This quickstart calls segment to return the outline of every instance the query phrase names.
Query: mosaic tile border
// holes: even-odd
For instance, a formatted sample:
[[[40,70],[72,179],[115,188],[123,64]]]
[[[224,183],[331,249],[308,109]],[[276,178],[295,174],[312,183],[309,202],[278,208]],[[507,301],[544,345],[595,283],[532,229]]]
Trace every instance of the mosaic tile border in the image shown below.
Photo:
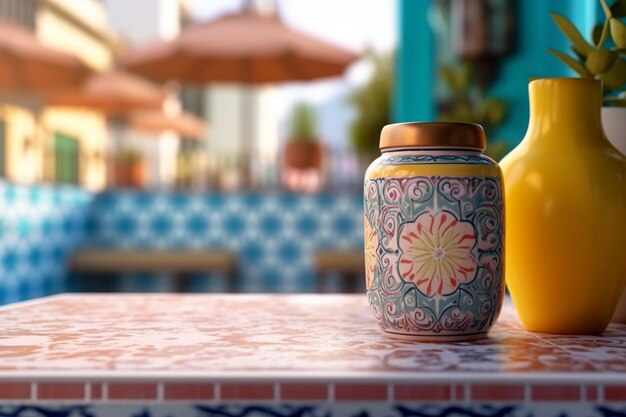
[[[72,382],[62,381],[0,382],[0,402],[13,401],[46,402],[65,401],[88,402],[117,402],[140,401],[144,402],[199,401],[222,402],[226,401],[249,402],[283,402],[296,401],[319,402],[402,402],[409,401],[448,402],[452,401],[475,402],[577,402],[585,403],[626,402],[626,384],[554,384],[537,382],[529,383],[461,383],[393,382],[387,383],[375,382],[293,382],[289,381],[271,382],[256,382],[252,379],[244,382],[223,381],[219,382],[182,380],[174,382],[138,381],[106,381]]]
[[[586,405],[582,406],[569,404],[520,404],[507,402],[499,404],[465,404],[461,403],[441,404],[392,404],[366,405],[358,403],[340,404],[309,404],[305,403],[273,404],[254,403],[248,404],[179,404],[147,405],[143,404],[111,405],[90,404],[84,405],[17,405],[0,407],[0,413],[5,417],[30,417],[34,416],[51,417],[67,416],[78,417],[214,417],[329,417],[337,416],[348,417],[372,417],[376,416],[399,417],[553,417],[621,417],[626,415],[623,406]]]

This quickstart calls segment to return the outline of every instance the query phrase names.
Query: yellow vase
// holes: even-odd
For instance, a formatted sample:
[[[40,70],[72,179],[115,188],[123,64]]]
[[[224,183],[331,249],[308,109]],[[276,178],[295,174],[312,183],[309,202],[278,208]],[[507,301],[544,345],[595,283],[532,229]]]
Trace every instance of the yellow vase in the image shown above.
[[[626,158],[609,143],[602,129],[600,113],[602,98],[601,84],[597,80],[558,78],[532,81],[529,86],[530,102],[530,122],[525,138],[500,164],[503,169],[507,209],[506,228],[506,281],[523,325],[530,331],[565,334],[599,334],[607,327],[626,282],[626,257],[623,240],[626,235]]]

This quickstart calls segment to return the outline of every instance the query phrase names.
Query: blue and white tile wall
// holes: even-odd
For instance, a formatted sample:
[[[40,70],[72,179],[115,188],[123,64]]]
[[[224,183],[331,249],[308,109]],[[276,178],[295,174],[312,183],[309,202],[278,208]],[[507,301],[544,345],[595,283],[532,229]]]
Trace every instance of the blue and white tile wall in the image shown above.
[[[105,248],[192,249],[216,249],[232,251],[238,257],[240,290],[246,292],[292,292],[313,291],[315,287],[313,255],[317,249],[362,250],[363,219],[362,197],[359,193],[306,195],[279,193],[262,194],[249,192],[243,194],[112,191],[96,196],[87,224],[88,237],[87,246]],[[224,290],[224,280],[199,280],[195,290]],[[133,281],[141,286],[126,285],[127,290],[147,290],[154,280]]]
[[[69,253],[83,241],[85,229],[85,222],[92,197],[89,193],[75,187],[21,186],[0,182],[0,304],[8,303],[42,296],[64,291],[66,287],[66,265]]]
[[[85,290],[84,282],[96,282],[76,277],[68,282],[67,263],[71,252],[79,247],[154,249],[216,249],[232,251],[238,258],[240,291],[249,292],[294,292],[313,291],[316,287],[313,266],[313,255],[316,250],[362,250],[362,198],[360,194],[329,194],[307,195],[277,193],[269,194],[247,193],[238,194],[114,191],[94,195],[74,187],[22,186],[0,182],[0,304],[18,301],[69,290]],[[169,280],[151,276],[127,277],[118,289],[137,291],[167,289]],[[218,291],[226,289],[226,280],[197,278],[190,284],[194,291]]]

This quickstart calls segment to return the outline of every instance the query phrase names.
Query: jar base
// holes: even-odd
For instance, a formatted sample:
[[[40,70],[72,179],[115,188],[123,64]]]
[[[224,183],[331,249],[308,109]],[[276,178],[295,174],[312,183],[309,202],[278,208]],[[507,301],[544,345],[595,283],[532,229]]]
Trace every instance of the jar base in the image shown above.
[[[420,335],[397,333],[385,331],[383,332],[389,337],[395,339],[407,341],[420,342],[459,342],[471,341],[483,339],[487,337],[488,332],[474,333],[465,335],[461,334],[457,335]]]

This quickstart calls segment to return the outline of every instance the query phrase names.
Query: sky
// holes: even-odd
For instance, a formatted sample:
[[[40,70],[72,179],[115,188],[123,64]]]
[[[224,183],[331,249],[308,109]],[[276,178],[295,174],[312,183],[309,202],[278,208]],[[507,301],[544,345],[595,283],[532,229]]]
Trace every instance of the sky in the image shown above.
[[[378,49],[390,49],[394,45],[396,37],[395,30],[396,0],[276,0],[279,15],[285,23],[298,29],[355,50],[359,51],[370,45]],[[212,18],[228,12],[240,10],[245,2],[241,0],[187,0],[195,17],[201,20]],[[258,0],[262,2],[268,0]]]

